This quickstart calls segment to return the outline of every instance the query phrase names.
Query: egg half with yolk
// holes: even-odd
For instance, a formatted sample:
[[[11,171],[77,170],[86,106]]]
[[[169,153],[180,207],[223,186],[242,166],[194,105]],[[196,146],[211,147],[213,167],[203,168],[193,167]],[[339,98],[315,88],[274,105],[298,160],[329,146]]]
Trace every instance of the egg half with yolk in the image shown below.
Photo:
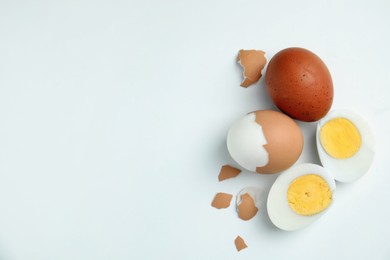
[[[362,117],[351,111],[347,110],[333,110],[318,123],[316,136],[318,153],[322,164],[333,176],[337,181],[344,182],[351,182],[363,176],[370,168],[373,162],[375,153],[374,144],[374,136],[370,128]]]
[[[277,227],[283,230],[290,231],[301,229],[311,224],[324,214],[334,202],[336,186],[333,177],[328,173],[326,169],[318,165],[312,164],[298,164],[281,173],[272,186],[267,199],[267,208],[268,214],[273,224]]]

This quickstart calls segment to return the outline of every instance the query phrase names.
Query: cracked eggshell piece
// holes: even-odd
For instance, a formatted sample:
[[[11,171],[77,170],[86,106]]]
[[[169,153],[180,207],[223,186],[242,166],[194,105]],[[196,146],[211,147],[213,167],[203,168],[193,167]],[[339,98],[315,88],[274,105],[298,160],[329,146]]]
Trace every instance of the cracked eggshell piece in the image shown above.
[[[322,119],[318,123],[316,136],[317,148],[322,165],[332,174],[336,181],[347,183],[357,180],[369,171],[374,161],[375,153],[375,140],[374,135],[370,127],[361,116],[352,111],[344,109],[338,109],[330,112]]]
[[[237,236],[234,242],[235,242],[235,244],[237,251],[240,251],[246,248],[247,248],[247,246],[243,238],[239,236]]]
[[[291,118],[280,112],[269,110],[259,110],[246,115],[233,124],[230,129],[227,136],[227,147],[231,156],[239,165],[248,170],[254,172],[267,174],[280,172],[290,167],[298,160],[303,148],[303,136],[300,128]]]
[[[335,198],[336,185],[333,178],[324,167],[318,165],[306,163],[307,164],[299,164],[294,166],[279,175],[272,186],[268,195],[267,202],[267,209],[269,217],[273,224],[280,229],[287,231],[299,230],[308,226],[320,218],[324,214],[327,212],[334,202]],[[295,212],[290,206],[288,199],[288,192],[292,183],[298,178],[307,175],[315,175],[323,179],[329,188],[331,195],[331,202],[326,208],[317,214],[309,215],[301,215]],[[315,189],[317,187],[310,183],[301,188],[308,189],[312,192],[321,192]],[[320,199],[317,203],[322,203]]]
[[[253,84],[257,82],[261,78],[262,74],[261,73],[267,61],[265,57],[265,52],[260,50],[240,50],[238,56],[237,60],[243,69],[243,75],[244,79],[241,84],[242,87],[248,87]]]
[[[246,221],[251,219],[257,214],[258,210],[258,208],[256,207],[254,199],[247,193],[246,193],[239,196],[240,198],[240,202],[238,203],[237,210],[239,218]]]
[[[262,190],[258,188],[252,187],[246,187],[239,192],[236,197],[236,209],[239,217],[243,220],[248,220],[254,217],[257,213],[261,205],[261,204],[264,200],[264,194]]]
[[[233,195],[226,193],[218,192],[220,193],[217,193],[213,200],[211,205],[216,208],[218,209],[227,208],[229,207],[232,199]]]
[[[255,206],[259,209],[266,198],[264,190],[260,189],[262,188],[252,187],[244,187],[236,196],[236,207],[238,207],[240,205],[241,201],[241,195],[246,194],[250,195],[251,197],[254,201]]]
[[[219,181],[222,181],[227,179],[236,177],[237,175],[241,173],[241,170],[236,168],[229,165],[226,165],[222,166],[218,177]]]

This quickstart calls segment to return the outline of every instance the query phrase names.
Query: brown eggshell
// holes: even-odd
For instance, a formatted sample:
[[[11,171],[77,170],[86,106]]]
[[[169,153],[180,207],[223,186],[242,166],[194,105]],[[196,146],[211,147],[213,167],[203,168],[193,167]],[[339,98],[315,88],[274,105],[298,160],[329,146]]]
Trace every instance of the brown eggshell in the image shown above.
[[[235,242],[235,244],[237,251],[240,251],[246,248],[247,248],[247,246],[245,242],[242,237],[238,236],[237,236],[234,242]]]
[[[265,52],[260,50],[240,50],[237,58],[238,62],[242,67],[244,70],[243,74],[244,78],[244,79],[241,84],[242,87],[247,87],[255,83],[260,79],[262,74],[261,73],[266,63]]]
[[[287,48],[277,53],[270,61],[267,68],[265,78],[266,88],[275,105],[282,111],[293,118],[303,121],[310,122],[319,120],[327,114],[331,107],[333,100],[333,82],[329,70],[323,61],[315,54],[308,50],[301,48]]]
[[[257,214],[258,210],[258,208],[256,207],[254,199],[247,193],[241,195],[241,202],[237,207],[238,215],[241,219],[246,221],[251,219]]]
[[[221,193],[217,193],[213,200],[211,205],[217,209],[228,208],[231,202],[233,195],[226,193],[225,193],[219,192]]]
[[[294,120],[280,112],[269,110],[260,110],[255,112],[256,114],[256,122],[261,126],[267,142],[264,146],[268,153],[268,164],[262,167],[256,167],[256,173],[276,173],[285,170],[293,165],[298,159],[302,151],[304,142],[302,132],[300,128]]]
[[[236,177],[241,171],[242,170],[233,167],[229,165],[225,165],[223,166],[222,166],[218,177],[219,181],[222,181],[227,179]]]

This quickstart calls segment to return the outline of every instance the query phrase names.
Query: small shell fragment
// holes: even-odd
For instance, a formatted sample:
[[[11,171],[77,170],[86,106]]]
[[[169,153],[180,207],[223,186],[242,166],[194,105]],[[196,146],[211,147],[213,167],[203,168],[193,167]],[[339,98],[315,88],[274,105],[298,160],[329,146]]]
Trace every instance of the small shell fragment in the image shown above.
[[[242,170],[233,167],[229,165],[225,165],[223,166],[222,166],[218,177],[219,181],[222,181],[227,179],[236,177],[241,171]]]
[[[237,251],[240,251],[246,248],[247,248],[247,246],[244,240],[239,236],[237,236],[234,242],[235,242],[235,244]]]
[[[242,87],[248,87],[253,84],[257,82],[261,77],[262,75],[261,73],[267,61],[265,57],[265,52],[260,50],[240,50],[238,56],[237,60],[243,69],[243,75],[244,79],[241,84]]]
[[[241,200],[238,205],[237,208],[238,215],[241,219],[246,221],[251,219],[257,214],[258,210],[258,209],[255,204],[255,202],[251,195],[250,195],[247,193],[240,195]]]
[[[219,192],[220,193],[217,193],[213,200],[211,205],[216,208],[218,209],[225,208],[229,207],[233,196],[231,194]]]
[[[236,207],[238,207],[240,205],[241,201],[241,195],[245,194],[246,193],[250,195],[254,201],[255,204],[258,209],[260,209],[263,203],[265,203],[267,196],[266,192],[261,188],[257,187],[250,186],[243,188],[236,196]]]

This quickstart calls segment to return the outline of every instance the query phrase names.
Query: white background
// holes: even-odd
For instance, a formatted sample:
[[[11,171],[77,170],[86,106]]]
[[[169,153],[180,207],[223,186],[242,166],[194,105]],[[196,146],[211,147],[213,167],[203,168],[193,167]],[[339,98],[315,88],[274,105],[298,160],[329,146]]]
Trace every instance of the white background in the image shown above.
[[[385,259],[390,259],[390,178],[388,154],[390,125],[390,32],[390,1],[259,1],[182,1],[178,0],[156,1],[78,1],[74,0],[54,1],[0,1],[0,260],[93,259]],[[239,48],[266,50],[268,61],[277,51],[290,46],[306,47],[319,55],[329,67],[334,80],[335,96],[332,108],[349,108],[366,117],[375,131],[377,142],[376,163],[371,172],[352,184],[338,185],[337,198],[331,210],[318,221],[304,230],[289,233],[278,230],[271,223],[263,206],[255,218],[247,222],[238,219],[233,205],[226,210],[216,210],[209,205],[217,191],[235,193],[248,185],[268,189],[277,176],[254,175],[245,171],[236,178],[219,183],[217,178],[221,165],[232,162],[225,147],[226,132],[232,123],[247,112],[273,107],[264,88],[264,79],[248,89],[240,88],[241,70],[235,61]],[[300,123],[305,135],[305,147],[299,162],[319,163],[314,141],[315,123]],[[233,242],[236,235],[241,235],[250,247],[238,253]]]

